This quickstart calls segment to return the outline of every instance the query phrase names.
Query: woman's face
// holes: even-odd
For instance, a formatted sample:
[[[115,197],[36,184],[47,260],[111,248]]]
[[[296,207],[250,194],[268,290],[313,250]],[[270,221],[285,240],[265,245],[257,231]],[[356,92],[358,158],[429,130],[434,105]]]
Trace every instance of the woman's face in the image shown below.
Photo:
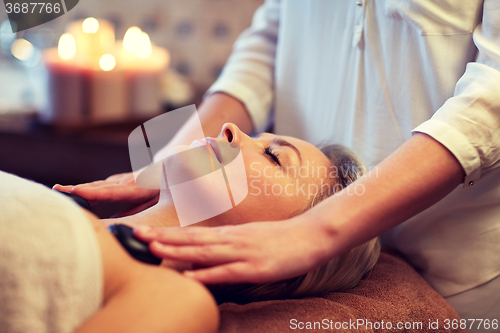
[[[315,195],[321,190],[323,185],[330,172],[331,163],[323,153],[316,147],[302,140],[291,137],[264,133],[256,137],[251,137],[240,131],[236,125],[229,123],[223,126],[218,138],[205,138],[202,143],[207,143],[212,146],[239,147],[243,160],[248,186],[248,194],[240,203],[223,213],[196,224],[197,225],[217,225],[238,224],[256,221],[262,221],[283,220],[306,209]],[[198,146],[201,141],[197,141],[192,146]]]

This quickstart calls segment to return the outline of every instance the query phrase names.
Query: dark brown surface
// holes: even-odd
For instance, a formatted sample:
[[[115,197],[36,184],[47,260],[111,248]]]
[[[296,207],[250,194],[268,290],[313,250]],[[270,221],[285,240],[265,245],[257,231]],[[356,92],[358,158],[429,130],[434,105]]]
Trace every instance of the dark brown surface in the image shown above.
[[[14,174],[43,184],[50,187],[56,183],[63,184],[78,184],[106,178],[113,174],[131,171],[127,142],[128,133],[134,128],[135,124],[126,125],[79,129],[75,129],[62,131],[49,128],[38,127],[32,131],[21,133],[0,132],[0,170]],[[110,214],[106,211],[122,209],[122,205],[103,205],[110,207],[102,209],[98,207],[96,213],[102,217]]]
[[[422,279],[414,269],[399,257],[386,253],[382,253],[380,259],[368,278],[364,279],[353,289],[343,292],[330,293],[322,297],[287,300],[280,300],[250,303],[243,305],[238,305],[234,303],[225,303],[220,306],[221,316],[221,323],[220,332],[225,333],[256,332],[287,332],[291,331],[322,332],[337,331],[318,327],[314,329],[290,329],[290,320],[295,319],[300,322],[320,322],[324,319],[335,322],[356,322],[359,318],[372,322],[386,323],[390,321],[394,326],[399,322],[422,322],[422,329],[397,330],[395,326],[392,330],[382,329],[366,329],[361,325],[357,330],[350,328],[338,330],[344,332],[427,332],[431,331],[448,332],[465,332],[465,330],[444,330],[445,319],[454,320],[460,320],[454,309]],[[439,320],[439,330],[429,329],[429,322],[434,322]]]

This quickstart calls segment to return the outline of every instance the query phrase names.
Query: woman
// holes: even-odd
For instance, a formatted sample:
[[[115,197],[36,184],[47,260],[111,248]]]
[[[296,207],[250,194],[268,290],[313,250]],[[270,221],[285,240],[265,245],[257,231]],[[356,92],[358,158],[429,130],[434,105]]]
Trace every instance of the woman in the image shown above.
[[[321,150],[306,142],[292,137],[278,136],[266,132],[255,138],[247,136],[234,124],[228,123],[223,126],[218,138],[206,138],[204,142],[212,145],[228,143],[237,145],[242,153],[248,184],[248,194],[244,200],[233,208],[223,213],[196,224],[198,226],[215,226],[246,223],[256,221],[283,220],[304,212],[328,197],[348,186],[364,173],[365,169],[361,161],[347,148],[337,145],[326,146]],[[378,258],[380,247],[378,239],[374,239],[331,260],[320,268],[299,277],[279,282],[259,285],[219,286],[212,288],[219,302],[230,300],[238,302],[245,302],[257,300],[311,296],[354,287],[365,274],[372,269]],[[104,220],[105,225],[121,223],[134,227],[139,225],[160,226],[180,226],[171,192],[168,188],[164,188],[156,205],[137,214],[121,218]],[[343,195],[362,195],[362,189],[357,189],[354,184],[351,191],[342,191]],[[54,189],[72,191],[72,186],[56,186]],[[199,168],[199,166],[184,164],[182,169]],[[151,248],[154,252],[160,244],[153,242]]]

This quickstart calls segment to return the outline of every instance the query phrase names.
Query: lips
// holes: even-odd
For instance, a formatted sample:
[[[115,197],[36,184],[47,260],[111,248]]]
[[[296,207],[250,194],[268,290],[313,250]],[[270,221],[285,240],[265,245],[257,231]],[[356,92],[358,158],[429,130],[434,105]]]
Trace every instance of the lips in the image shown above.
[[[221,157],[220,151],[220,147],[216,141],[208,137],[201,140],[206,142],[210,148],[212,152],[219,162],[220,164],[221,162],[220,156]]]
[[[222,163],[222,156],[223,158],[222,150],[221,146],[219,142],[211,138],[208,138],[208,137],[201,140],[196,140],[192,142],[190,146],[194,148],[208,146],[212,153],[218,161],[220,163]]]

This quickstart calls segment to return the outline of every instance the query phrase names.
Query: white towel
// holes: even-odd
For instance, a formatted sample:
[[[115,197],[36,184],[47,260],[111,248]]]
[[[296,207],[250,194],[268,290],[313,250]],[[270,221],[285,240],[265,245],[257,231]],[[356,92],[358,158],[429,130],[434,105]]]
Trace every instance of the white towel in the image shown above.
[[[41,185],[0,171],[0,332],[13,333],[60,333],[73,331],[99,308],[102,302],[103,277],[100,250],[93,228],[81,208],[70,199]]]

